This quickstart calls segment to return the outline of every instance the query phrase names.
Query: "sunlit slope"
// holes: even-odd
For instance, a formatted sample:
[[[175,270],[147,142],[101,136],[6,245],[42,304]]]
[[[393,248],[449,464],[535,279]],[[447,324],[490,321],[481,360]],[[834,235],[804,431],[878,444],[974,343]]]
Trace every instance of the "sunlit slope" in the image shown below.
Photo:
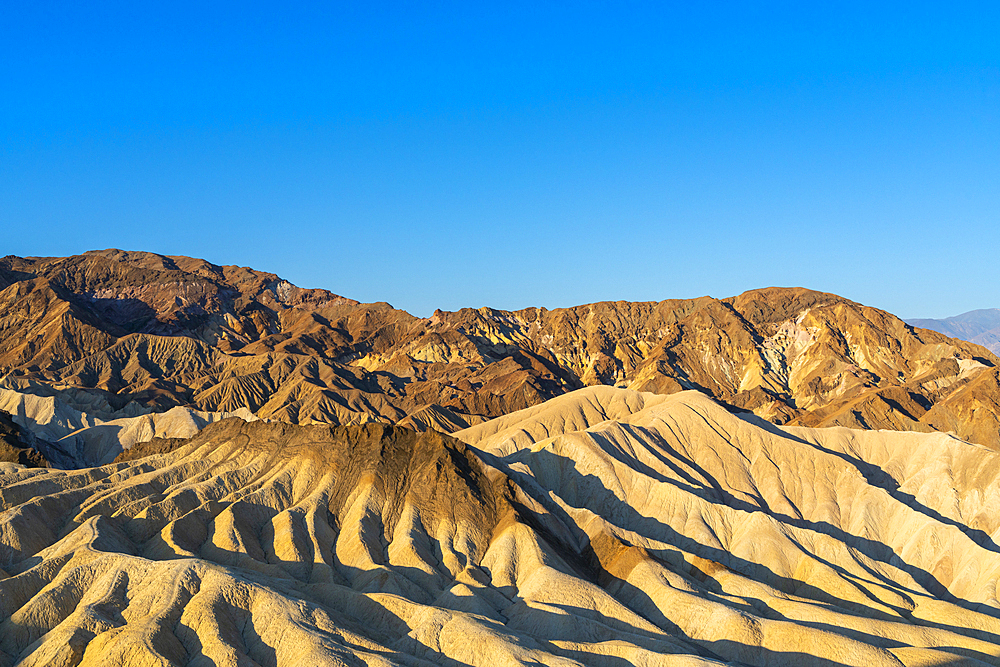
[[[303,425],[385,423],[452,432],[538,404],[581,387],[604,385],[660,394],[697,389],[735,410],[750,411],[777,424],[917,431],[953,431],[961,438],[1000,449],[1000,359],[983,347],[911,326],[891,314],[833,294],[798,288],[764,288],[723,299],[706,297],[645,302],[609,301],[556,309],[530,308],[514,311],[469,307],[420,318],[381,302],[365,304],[322,290],[299,288],[273,274],[185,257],[106,249],[66,258],[0,257],[0,388],[56,398],[70,406],[105,404],[110,411],[161,412],[178,406],[208,413],[250,412],[258,417]]]
[[[671,626],[727,659],[759,664],[790,649],[840,662],[857,663],[852,641],[889,651],[905,663],[916,659],[915,647],[961,648],[982,660],[997,654],[1000,608],[996,594],[1000,554],[995,542],[1000,522],[1000,455],[946,435],[803,428],[780,429],[753,416],[735,417],[695,391],[665,397],[594,387],[456,434],[490,454],[535,499],[576,530],[574,548],[599,560],[606,589],[630,607],[662,626]],[[641,409],[622,417],[620,406],[630,403]],[[692,592],[685,572],[697,580]]]
[[[86,393],[65,391],[43,395],[19,392],[0,387],[0,421],[9,420],[18,425],[22,431],[33,434],[32,445],[38,456],[49,465],[60,468],[76,468],[113,461],[118,454],[136,444],[155,438],[190,438],[208,423],[231,417],[252,421],[257,418],[245,408],[231,413],[211,413],[178,406],[162,412],[152,412],[140,408],[134,403],[116,412],[104,401],[78,402],[70,406],[62,398],[94,398]]]
[[[595,386],[448,436],[382,425],[327,427],[227,420],[210,425],[175,452],[69,473],[0,465],[0,665],[597,665],[917,665],[1000,664],[1000,606],[995,595],[1000,559],[996,544],[1000,455],[945,435],[774,427],[751,416],[741,420],[694,391],[665,396]]]

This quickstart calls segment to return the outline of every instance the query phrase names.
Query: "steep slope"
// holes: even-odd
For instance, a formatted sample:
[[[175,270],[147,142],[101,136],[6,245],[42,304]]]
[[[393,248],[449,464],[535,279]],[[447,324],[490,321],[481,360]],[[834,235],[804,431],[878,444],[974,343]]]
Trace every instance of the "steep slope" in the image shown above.
[[[948,336],[965,340],[981,345],[995,354],[1000,355],[1000,309],[982,309],[972,311],[956,316],[943,319],[912,319],[908,321],[911,325],[940,332]]]
[[[0,410],[0,462],[16,463],[30,467],[45,467],[47,462],[43,454],[32,444],[38,441],[31,436],[31,432],[23,428],[14,421],[11,415],[7,412]]]
[[[0,424],[10,421],[5,430],[10,433],[9,443],[16,448],[30,447],[33,452],[17,450],[18,461],[25,463],[24,456],[39,465],[43,463],[60,468],[78,468],[112,462],[121,451],[154,438],[190,438],[209,423],[232,417],[253,421],[258,418],[245,409],[221,413],[203,412],[177,406],[163,412],[142,411],[131,403],[128,409],[113,411],[106,403],[94,402],[74,407],[65,403],[53,392],[48,395],[25,393],[0,388]],[[59,397],[66,397],[68,392],[59,392]],[[35,387],[40,392],[45,387]],[[21,445],[14,445],[15,438]]]
[[[0,315],[0,369],[8,389],[32,392],[41,384],[60,390],[88,391],[118,410],[130,403],[160,411],[178,404],[216,413],[246,408],[262,417],[301,423],[357,423],[398,420],[438,403],[444,393],[463,397],[449,407],[458,413],[456,425],[480,421],[479,415],[501,414],[545,399],[538,373],[527,373],[518,363],[485,363],[466,340],[469,363],[431,364],[418,353],[413,358],[397,359],[389,369],[367,369],[359,360],[423,336],[425,321],[383,304],[360,304],[322,290],[303,290],[271,275],[239,267],[221,267],[189,258],[110,250],[66,258],[3,258],[0,262],[0,296],[7,305]],[[461,336],[427,337],[429,345]],[[459,391],[452,388],[460,375],[466,380]]]
[[[513,345],[549,355],[579,384],[607,384],[662,394],[694,387],[736,409],[750,411],[774,422],[814,426],[843,425],[860,428],[930,431],[932,427],[925,416],[931,407],[946,401],[975,378],[988,376],[1000,362],[983,348],[909,326],[892,315],[833,295],[798,289],[773,288],[748,292],[733,298],[662,302],[655,304],[605,303],[555,311],[492,312],[473,317],[465,311],[441,316],[472,319],[461,328],[479,341],[490,341],[499,354]],[[955,419],[963,433],[976,433],[980,443],[1000,447],[998,433],[990,430],[994,417],[984,412],[974,417],[969,412]]]
[[[1000,606],[995,585],[1000,572],[1000,454],[944,435],[775,426],[751,415],[737,417],[696,391],[666,396],[595,386],[449,436],[382,425],[308,427],[229,420],[213,424],[172,452],[87,470],[47,471],[0,463],[0,665],[507,665],[865,665],[1000,665]]]
[[[644,303],[608,302],[554,310],[535,308],[512,312],[481,308],[416,317],[382,303],[362,304],[322,290],[302,290],[273,275],[189,258],[110,250],[66,258],[3,258],[0,262],[0,295],[7,307],[0,313],[0,386],[23,393],[53,394],[68,405],[98,403],[137,414],[180,406],[212,414],[248,410],[259,417],[301,424],[399,423],[421,429],[457,430],[528,407],[585,386],[608,385],[664,394],[695,388],[736,410],[750,411],[775,423],[923,431],[945,428],[982,444],[1000,448],[995,373],[1000,361],[984,348],[908,325],[892,315],[833,295],[801,289],[768,288],[725,299],[705,298]]]

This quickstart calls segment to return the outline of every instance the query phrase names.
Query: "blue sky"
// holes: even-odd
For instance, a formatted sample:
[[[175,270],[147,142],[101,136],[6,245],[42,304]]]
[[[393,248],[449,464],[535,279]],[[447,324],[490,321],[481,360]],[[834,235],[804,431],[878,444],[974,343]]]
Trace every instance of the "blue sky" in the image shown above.
[[[321,287],[364,301],[384,300],[423,316],[437,308],[563,306],[608,299],[645,300],[712,295],[720,298],[765,285],[798,285],[831,292],[908,317],[944,317],[976,308],[1000,307],[1000,6],[996,3],[688,3],[348,3],[343,4],[107,2],[99,3],[6,3],[0,30],[0,254],[65,255],[108,246],[188,255],[272,271],[302,286]]]

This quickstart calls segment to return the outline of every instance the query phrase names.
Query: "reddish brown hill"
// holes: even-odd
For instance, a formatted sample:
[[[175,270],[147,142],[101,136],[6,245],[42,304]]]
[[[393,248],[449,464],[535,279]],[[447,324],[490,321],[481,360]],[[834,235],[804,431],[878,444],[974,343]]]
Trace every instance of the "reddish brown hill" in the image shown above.
[[[98,394],[117,408],[131,401],[158,409],[181,404],[209,411],[230,411],[244,406],[262,416],[298,423],[386,421],[450,431],[541,402],[581,386],[605,384],[665,394],[694,387],[737,409],[750,410],[775,422],[911,430],[948,429],[982,444],[999,447],[997,358],[982,347],[909,326],[890,314],[833,295],[800,289],[768,288],[721,300],[706,297],[653,303],[606,302],[550,311],[542,308],[509,312],[485,308],[436,313],[421,319],[382,303],[365,305],[323,290],[303,290],[270,274],[239,267],[220,267],[198,259],[109,250],[65,258],[3,258],[0,262],[0,370],[9,386],[28,390],[36,383]]]

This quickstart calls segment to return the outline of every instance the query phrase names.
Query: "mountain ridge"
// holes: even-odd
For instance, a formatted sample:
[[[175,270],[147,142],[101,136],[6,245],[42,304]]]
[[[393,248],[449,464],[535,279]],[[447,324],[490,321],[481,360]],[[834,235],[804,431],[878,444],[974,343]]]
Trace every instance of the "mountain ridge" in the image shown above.
[[[949,336],[969,341],[984,346],[995,354],[1000,355],[1000,308],[974,310],[959,315],[941,319],[908,319],[907,322],[915,326],[934,330]]]
[[[106,403],[111,409],[160,412],[179,406],[210,414],[247,410],[260,418],[303,424],[401,423],[420,429],[458,430],[534,405],[586,386],[609,385],[664,394],[695,388],[737,411],[750,411],[775,423],[924,431],[947,430],[989,446],[1000,447],[1000,359],[982,347],[911,326],[892,315],[831,294],[796,288],[763,288],[725,299],[705,297],[647,302],[603,302],[559,309],[531,308],[512,311],[467,308],[420,318],[382,303],[365,304],[324,290],[303,290],[273,274],[194,259],[108,249],[65,258],[0,258],[0,298],[7,305],[0,320],[0,383],[13,391],[53,393],[64,402]]]

